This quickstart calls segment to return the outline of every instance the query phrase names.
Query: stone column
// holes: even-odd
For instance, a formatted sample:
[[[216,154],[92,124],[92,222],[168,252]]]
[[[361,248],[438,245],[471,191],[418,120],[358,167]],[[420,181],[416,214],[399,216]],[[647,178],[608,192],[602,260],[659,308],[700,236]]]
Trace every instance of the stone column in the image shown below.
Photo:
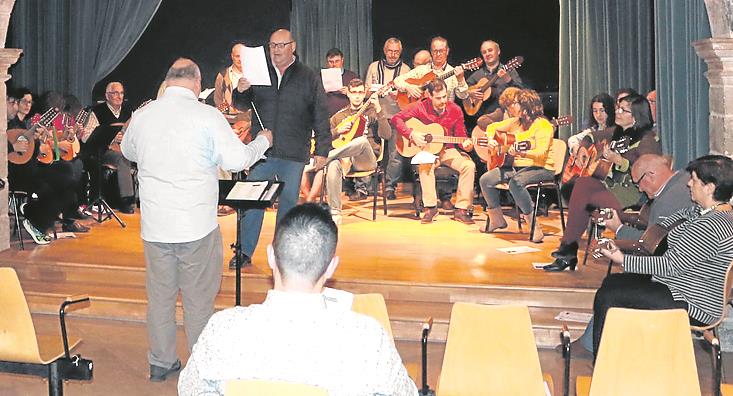
[[[4,182],[4,187],[0,192],[0,250],[5,250],[9,248],[9,229],[8,206],[7,159],[7,137],[6,133],[7,127],[6,90],[6,86],[5,82],[11,77],[8,73],[9,67],[16,63],[22,52],[22,49],[4,49],[10,17],[15,1],[16,0],[0,0],[0,48],[0,81],[0,177]]]
[[[709,119],[709,148],[711,153],[733,155],[733,0],[705,0],[712,36],[712,38],[692,42],[696,52],[707,64],[708,70],[705,74],[710,84],[709,97],[710,114]]]

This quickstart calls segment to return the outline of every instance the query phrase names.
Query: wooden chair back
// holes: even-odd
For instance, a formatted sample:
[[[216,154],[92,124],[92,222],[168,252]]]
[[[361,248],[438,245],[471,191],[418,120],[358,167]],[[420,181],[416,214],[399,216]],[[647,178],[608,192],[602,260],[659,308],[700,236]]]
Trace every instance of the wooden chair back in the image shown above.
[[[360,313],[372,317],[380,323],[391,337],[393,337],[392,331],[385,300],[382,294],[376,293],[371,293],[369,294],[355,294],[352,304],[352,311]]]
[[[5,361],[28,363],[45,364],[40,354],[34,326],[28,306],[15,269],[3,266],[0,270],[0,318],[4,318],[0,322],[0,360]]]
[[[665,310],[639,310],[619,308],[611,308],[607,315],[590,387],[590,396],[623,395],[637,395],[692,396],[701,394],[692,342],[690,335],[688,313],[683,309]]]
[[[554,172],[555,176],[562,174],[564,170],[564,166],[565,156],[567,148],[567,144],[564,140],[560,139],[553,139],[552,144],[552,150],[554,165]]]
[[[328,396],[328,392],[324,389],[309,385],[275,381],[253,380],[231,380],[226,383],[225,388],[225,396],[288,396],[292,395],[307,396]]]
[[[439,396],[461,395],[505,395],[546,396],[545,388],[528,308],[524,306],[509,306],[483,305],[467,303],[455,303],[452,310],[446,347],[437,392]]]

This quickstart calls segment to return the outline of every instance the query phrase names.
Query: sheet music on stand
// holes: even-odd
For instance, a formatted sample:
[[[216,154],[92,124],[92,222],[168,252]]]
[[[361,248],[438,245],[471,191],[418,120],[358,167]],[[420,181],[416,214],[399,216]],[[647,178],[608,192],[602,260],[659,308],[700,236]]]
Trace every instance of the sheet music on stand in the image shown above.
[[[220,189],[219,204],[232,206],[236,208],[241,207],[247,208],[252,207],[271,206],[281,191],[284,184],[282,181],[265,180],[245,181],[221,180],[219,182]]]

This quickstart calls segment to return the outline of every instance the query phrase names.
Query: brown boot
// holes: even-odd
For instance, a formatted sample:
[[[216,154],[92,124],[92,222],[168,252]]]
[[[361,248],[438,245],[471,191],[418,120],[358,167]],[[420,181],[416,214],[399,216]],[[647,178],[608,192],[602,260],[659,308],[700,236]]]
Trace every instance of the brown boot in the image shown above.
[[[460,222],[466,224],[473,224],[475,223],[471,217],[466,209],[455,209],[454,215],[452,219]]]
[[[537,243],[541,243],[544,239],[544,235],[542,230],[542,226],[538,220],[535,225],[534,234],[531,242]],[[528,227],[531,227],[532,221],[532,214],[522,214],[521,216],[526,223]],[[531,228],[530,231],[531,233]]]
[[[433,222],[435,217],[438,215],[438,211],[437,207],[433,206],[435,207],[426,207],[425,210],[424,214],[421,220],[422,225],[423,224],[428,224]]]
[[[483,232],[490,233],[498,229],[502,229],[507,228],[507,224],[504,218],[501,206],[496,208],[487,209],[486,213],[488,217],[486,226]]]

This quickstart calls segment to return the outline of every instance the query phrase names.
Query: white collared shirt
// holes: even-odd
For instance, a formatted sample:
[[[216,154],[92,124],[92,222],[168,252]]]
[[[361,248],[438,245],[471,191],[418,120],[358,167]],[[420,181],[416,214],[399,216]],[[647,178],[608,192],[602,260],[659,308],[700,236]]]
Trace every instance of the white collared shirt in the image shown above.
[[[417,388],[407,374],[391,338],[375,319],[347,310],[327,306],[323,294],[308,294],[270,290],[264,303],[228,309],[214,314],[199,337],[186,366],[180,375],[178,386],[179,395],[223,394],[226,381],[233,379],[255,379],[292,382],[325,388],[330,396],[358,395],[417,395]]]
[[[167,88],[161,98],[150,103],[134,113],[121,145],[123,155],[130,161],[137,162],[141,208],[141,238],[147,242],[179,243],[195,241],[204,237],[217,227],[217,213],[218,191],[217,166],[230,171],[239,171],[252,165],[261,158],[270,145],[265,137],[259,137],[246,146],[236,137],[225,118],[216,108],[200,103],[192,91],[185,88],[173,86]]]

